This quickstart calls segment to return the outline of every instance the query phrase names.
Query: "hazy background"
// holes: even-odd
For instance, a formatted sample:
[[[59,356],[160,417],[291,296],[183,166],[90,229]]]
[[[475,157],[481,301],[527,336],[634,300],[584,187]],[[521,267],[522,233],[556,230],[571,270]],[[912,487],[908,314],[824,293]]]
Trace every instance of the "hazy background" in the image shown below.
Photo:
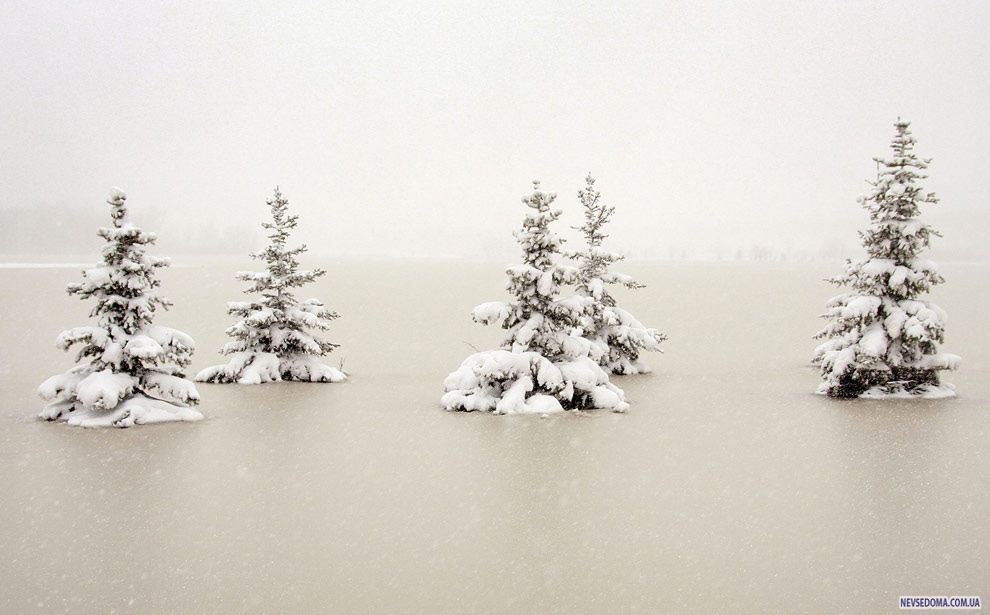
[[[0,12],[0,254],[51,258],[94,253],[100,242],[92,234],[107,218],[103,199],[112,184],[127,190],[137,222],[160,233],[162,252],[242,253],[257,244],[266,198],[278,183],[303,219],[299,235],[319,255],[502,258],[516,254],[511,234],[524,211],[519,199],[535,176],[557,192],[567,225],[580,222],[575,194],[590,169],[617,210],[611,245],[639,258],[814,258],[857,255],[855,232],[867,219],[855,200],[875,171],[871,156],[884,155],[898,114],[913,121],[921,155],[935,158],[928,184],[944,201],[925,215],[945,233],[934,254],[946,260],[988,260],[985,150],[988,128],[990,10],[986,3],[624,3],[620,9],[603,3],[377,3],[25,2],[6,0]]]

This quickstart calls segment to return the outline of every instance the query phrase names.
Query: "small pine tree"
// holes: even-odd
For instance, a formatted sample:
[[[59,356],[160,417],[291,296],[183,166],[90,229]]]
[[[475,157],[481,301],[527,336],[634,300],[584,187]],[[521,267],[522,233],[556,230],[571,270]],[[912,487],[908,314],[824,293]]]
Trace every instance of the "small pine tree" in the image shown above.
[[[285,247],[290,233],[298,224],[298,216],[288,214],[288,202],[276,186],[273,197],[266,202],[271,209],[272,221],[263,223],[262,227],[270,231],[267,249],[250,256],[266,263],[266,270],[261,272],[237,272],[236,278],[252,284],[244,293],[260,295],[258,299],[246,302],[231,302],[227,304],[228,314],[242,318],[225,331],[233,339],[222,348],[222,354],[231,356],[228,363],[207,368],[197,374],[196,379],[203,382],[252,384],[284,380],[316,382],[341,382],[347,376],[339,369],[324,364],[319,360],[338,346],[313,334],[309,330],[327,331],[338,314],[328,309],[317,299],[298,300],[291,290],[313,281],[326,273],[323,269],[300,270],[297,257],[308,249],[305,245],[293,248]]]
[[[138,424],[171,421],[189,421],[203,419],[193,407],[200,399],[193,383],[185,379],[182,369],[190,363],[194,342],[187,334],[152,323],[157,308],[167,309],[171,303],[154,291],[160,286],[156,270],[169,265],[169,259],[146,255],[146,246],[154,244],[156,236],[133,225],[129,220],[125,193],[114,188],[107,201],[111,208],[112,228],[100,228],[98,233],[107,243],[102,252],[103,264],[83,271],[84,281],[68,285],[68,294],[97,302],[90,315],[98,318],[96,326],[83,326],[64,331],[57,339],[57,346],[65,351],[79,343],[77,365],[66,373],[51,377],[39,387],[39,394],[48,403],[39,417],[49,420],[61,420],[77,426],[109,426],[126,427]]]
[[[560,285],[576,282],[576,269],[560,263],[562,239],[549,227],[562,213],[551,207],[557,195],[542,190],[537,180],[533,192],[521,199],[529,208],[521,230],[513,233],[523,252],[523,264],[507,267],[507,289],[514,299],[510,303],[492,302],[478,305],[473,312],[474,321],[484,324],[499,324],[508,331],[501,350],[475,353],[446,379],[442,405],[451,410],[488,410],[500,413],[523,412],[547,412],[565,409],[604,408],[622,411],[627,408],[622,391],[608,381],[608,376],[596,363],[598,348],[581,336],[581,319],[588,301],[580,296],[559,300]]]
[[[524,219],[522,229],[513,233],[522,250],[523,264],[509,267],[506,272],[507,276],[506,288],[515,300],[509,303],[493,302],[478,305],[472,315],[476,322],[487,324],[500,324],[508,333],[502,345],[505,349],[520,352],[531,350],[550,358],[555,358],[565,353],[563,347],[569,337],[566,332],[580,326],[580,313],[573,304],[559,302],[560,286],[574,281],[574,269],[560,263],[561,246],[564,240],[551,230],[550,225],[560,217],[562,211],[551,208],[557,194],[542,191],[538,181],[534,181],[534,191],[521,199],[531,210]]]
[[[603,241],[609,236],[603,230],[614,213],[614,207],[602,203],[600,192],[595,189],[595,179],[589,174],[586,178],[586,187],[577,193],[582,204],[585,221],[581,227],[576,227],[585,238],[585,250],[571,255],[578,263],[578,275],[577,294],[588,299],[588,308],[584,317],[584,336],[601,347],[600,364],[612,374],[636,374],[650,372],[649,367],[639,360],[641,351],[662,351],[659,344],[667,338],[655,329],[646,327],[627,311],[617,306],[607,287],[617,284],[633,289],[645,287],[627,275],[610,271],[610,266],[625,257],[602,248]]]
[[[893,158],[877,158],[878,177],[868,194],[860,198],[861,204],[868,210],[871,224],[860,236],[868,254],[865,260],[847,261],[844,274],[829,279],[833,284],[851,287],[852,292],[841,294],[828,301],[825,317],[831,322],[815,336],[827,340],[816,348],[813,359],[821,365],[823,381],[817,392],[835,397],[880,397],[894,395],[954,396],[951,387],[939,386],[938,370],[957,368],[959,356],[938,353],[938,344],[943,341],[946,316],[941,308],[918,297],[944,281],[933,261],[920,258],[938,232],[918,219],[921,205],[938,203],[935,194],[924,190],[918,183],[930,161],[916,156],[909,122],[898,120],[892,142]]]

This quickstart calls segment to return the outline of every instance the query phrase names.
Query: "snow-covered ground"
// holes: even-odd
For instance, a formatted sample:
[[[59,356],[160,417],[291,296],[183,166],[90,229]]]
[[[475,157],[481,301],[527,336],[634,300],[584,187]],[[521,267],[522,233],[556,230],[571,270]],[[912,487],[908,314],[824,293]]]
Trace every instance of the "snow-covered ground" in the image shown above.
[[[283,383],[252,386],[198,384],[204,421],[116,430],[84,430],[38,421],[37,384],[71,365],[71,357],[53,347],[57,333],[84,320],[89,307],[62,291],[78,269],[0,269],[0,612],[214,611],[461,612],[744,612],[889,611],[903,594],[990,595],[990,340],[985,311],[990,301],[990,265],[947,265],[933,299],[950,314],[944,350],[964,357],[960,371],[944,374],[959,394],[950,400],[838,401],[815,395],[818,371],[809,365],[823,304],[835,291],[821,280],[838,265],[628,263],[622,268],[649,287],[617,296],[638,317],[670,335],[663,355],[644,355],[654,374],[613,379],[625,391],[629,412],[514,416],[445,412],[439,406],[444,378],[475,348],[494,348],[504,332],[471,322],[470,311],[482,298],[502,296],[504,263],[316,262],[331,272],[311,289],[342,315],[331,334],[350,380],[338,385]],[[176,257],[176,267],[163,273],[163,290],[177,305],[161,320],[192,335],[198,344],[190,373],[217,362],[228,320],[223,304],[242,290],[231,274],[246,263],[192,263]]]

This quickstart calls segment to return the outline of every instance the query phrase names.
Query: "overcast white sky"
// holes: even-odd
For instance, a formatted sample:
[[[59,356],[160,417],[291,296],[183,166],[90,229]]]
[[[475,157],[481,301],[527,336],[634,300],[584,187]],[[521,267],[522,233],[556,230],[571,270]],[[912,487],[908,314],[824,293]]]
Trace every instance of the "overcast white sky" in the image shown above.
[[[666,256],[672,246],[700,253],[761,243],[783,249],[812,249],[852,242],[867,218],[854,200],[876,168],[870,157],[884,154],[898,114],[912,120],[920,154],[934,158],[929,185],[943,200],[927,214],[946,234],[939,244],[949,255],[987,258],[989,176],[984,154],[988,133],[990,3],[983,2],[635,3],[486,2],[286,3],[240,2],[5,2],[0,13],[0,209],[57,205],[78,232],[89,235],[104,219],[101,202],[112,184],[126,189],[139,222],[142,207],[158,212],[159,234],[186,233],[192,219],[214,229],[254,228],[265,215],[264,200],[278,182],[303,220],[299,236],[322,254],[474,255],[513,252],[511,233],[524,213],[519,198],[536,176],[557,193],[568,224],[580,221],[575,194],[590,169],[617,210],[612,245],[634,254]]]

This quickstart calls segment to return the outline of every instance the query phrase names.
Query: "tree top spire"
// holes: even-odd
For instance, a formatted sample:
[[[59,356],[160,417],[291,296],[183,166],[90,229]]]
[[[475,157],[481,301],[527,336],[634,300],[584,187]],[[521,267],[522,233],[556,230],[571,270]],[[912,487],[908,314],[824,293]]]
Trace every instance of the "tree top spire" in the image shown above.
[[[541,189],[541,184],[540,180],[533,180],[533,192],[522,197],[521,201],[528,206],[542,212],[546,212],[550,210],[550,205],[556,198],[556,193],[551,192],[547,192]]]
[[[113,187],[110,191],[106,202],[111,206],[111,217],[115,227],[120,228],[128,223],[126,204],[126,193],[117,187]]]

